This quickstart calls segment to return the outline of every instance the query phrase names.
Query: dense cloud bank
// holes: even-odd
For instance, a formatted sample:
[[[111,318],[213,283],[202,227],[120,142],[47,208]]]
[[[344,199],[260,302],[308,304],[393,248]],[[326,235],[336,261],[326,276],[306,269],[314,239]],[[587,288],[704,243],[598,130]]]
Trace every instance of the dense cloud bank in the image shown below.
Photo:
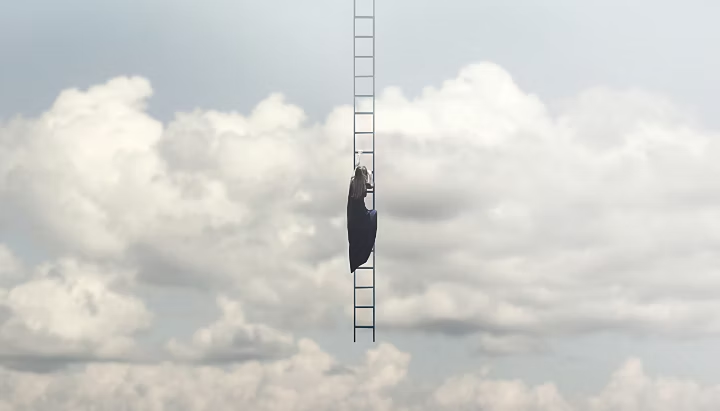
[[[51,409],[55,400],[72,410],[103,403],[106,409],[203,409],[241,403],[256,409],[403,409],[387,391],[404,381],[408,357],[388,344],[368,353],[368,362],[349,374],[331,372],[333,361],[312,342],[295,336],[306,327],[333,327],[352,300],[347,260],[344,208],[350,174],[352,107],[337,107],[322,124],[308,124],[302,110],[275,93],[246,114],[199,109],[181,114],[165,125],[145,112],[153,88],[146,79],[120,77],[87,90],[65,90],[41,117],[4,119],[0,126],[0,362],[7,367],[2,389],[7,409]],[[550,110],[539,98],[521,91],[506,72],[491,63],[467,66],[456,77],[410,101],[397,89],[386,89],[377,100],[377,186],[379,195],[378,286],[383,295],[376,319],[386,329],[474,335],[483,352],[503,355],[548,349],[554,339],[604,331],[669,338],[718,335],[720,304],[715,300],[720,192],[716,177],[719,140],[666,98],[639,91],[590,90]],[[702,388],[690,382],[649,379],[632,360],[613,376],[606,390],[588,404],[590,410],[705,409],[718,402],[715,388]],[[457,376],[427,396],[432,409],[573,410],[551,384],[535,387],[477,376]],[[161,360],[150,361],[142,334],[164,325],[141,290],[196,290],[218,313],[218,318],[187,334],[166,339]]]

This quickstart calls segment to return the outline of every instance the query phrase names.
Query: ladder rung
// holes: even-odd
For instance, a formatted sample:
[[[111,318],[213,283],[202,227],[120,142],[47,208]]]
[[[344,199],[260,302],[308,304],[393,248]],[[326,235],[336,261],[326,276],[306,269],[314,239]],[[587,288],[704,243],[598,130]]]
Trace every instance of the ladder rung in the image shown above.
[[[368,95],[354,95],[354,97],[374,97],[374,94],[370,94]]]
[[[355,154],[374,154],[374,151],[356,151]]]
[[[374,286],[355,286],[355,289],[370,289],[374,288]]]
[[[355,75],[355,78],[372,78],[375,76],[373,75]]]
[[[363,35],[359,36],[355,36],[355,38],[372,38],[375,36],[367,35]]]
[[[374,328],[374,326],[369,326],[355,325],[355,328],[359,328],[370,329]]]
[[[358,58],[374,58],[374,55],[356,55],[353,57]]]
[[[371,269],[374,269],[374,267],[359,267],[356,269],[369,269],[367,270]]]
[[[368,111],[362,112],[364,111],[358,112],[357,111],[353,114],[356,114],[371,115],[375,113],[372,111]]]
[[[357,15],[353,17],[358,18],[372,19],[375,17],[373,16],[357,16]]]
[[[375,133],[370,131],[362,132],[357,132],[356,130],[355,134],[372,134]]]
[[[370,305],[356,305],[355,308],[369,309],[370,308],[374,309],[374,306]]]

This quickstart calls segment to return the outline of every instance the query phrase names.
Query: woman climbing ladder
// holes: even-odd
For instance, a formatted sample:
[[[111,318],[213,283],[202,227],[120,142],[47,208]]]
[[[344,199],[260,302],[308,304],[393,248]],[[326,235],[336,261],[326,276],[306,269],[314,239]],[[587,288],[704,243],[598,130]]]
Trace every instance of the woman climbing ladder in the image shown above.
[[[350,273],[353,273],[359,267],[367,262],[373,249],[375,242],[377,230],[377,214],[376,210],[367,210],[365,203],[365,199],[368,189],[372,189],[373,185],[369,182],[369,175],[365,166],[357,166],[350,183],[347,208],[347,223],[349,247]]]

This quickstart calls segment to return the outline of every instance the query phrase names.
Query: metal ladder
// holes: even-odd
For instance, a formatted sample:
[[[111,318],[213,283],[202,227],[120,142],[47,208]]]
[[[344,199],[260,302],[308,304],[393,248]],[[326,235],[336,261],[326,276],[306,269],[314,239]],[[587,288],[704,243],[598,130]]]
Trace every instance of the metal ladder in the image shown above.
[[[375,193],[376,189],[375,168],[375,47],[375,0],[353,0],[354,29],[354,103],[353,170],[356,165],[356,156],[359,164],[362,155],[370,155],[372,159],[372,168],[371,172],[373,185],[373,189],[367,192],[372,195],[372,209],[375,209]],[[355,343],[357,329],[372,329],[374,343],[375,339],[375,246],[372,248],[372,265],[368,267],[361,266],[357,270],[372,270],[372,285],[357,286],[357,271],[353,272],[354,336]],[[357,325],[357,309],[372,309],[372,325]],[[372,305],[357,305],[357,293],[359,289],[372,289]],[[371,137],[372,145],[369,150],[358,150],[358,137],[363,138]],[[358,119],[363,119],[371,123],[371,129],[358,131]],[[371,50],[372,51],[358,56],[358,48]]]

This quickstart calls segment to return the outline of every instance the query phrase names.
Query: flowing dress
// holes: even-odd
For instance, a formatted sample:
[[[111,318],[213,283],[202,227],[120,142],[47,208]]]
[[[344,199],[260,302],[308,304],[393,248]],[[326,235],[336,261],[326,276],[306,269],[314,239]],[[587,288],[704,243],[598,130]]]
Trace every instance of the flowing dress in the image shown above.
[[[358,267],[366,263],[369,258],[375,243],[377,230],[377,214],[376,210],[367,210],[364,198],[352,198],[349,192],[347,207],[347,223],[349,250],[350,272],[354,272]]]

